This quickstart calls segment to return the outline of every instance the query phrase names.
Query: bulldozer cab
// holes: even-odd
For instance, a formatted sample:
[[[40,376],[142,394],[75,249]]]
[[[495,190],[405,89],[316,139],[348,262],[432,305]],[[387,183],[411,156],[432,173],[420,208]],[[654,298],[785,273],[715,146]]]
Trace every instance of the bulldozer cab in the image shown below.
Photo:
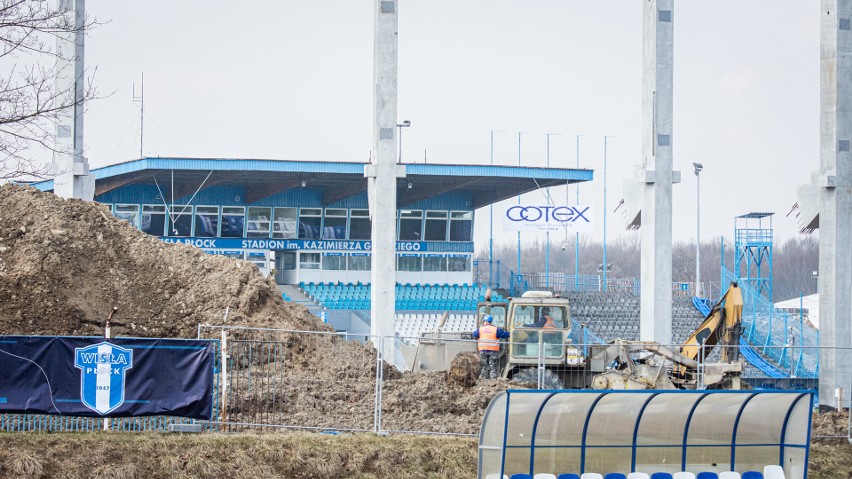
[[[540,356],[546,363],[561,363],[565,355],[565,349],[571,329],[568,300],[560,298],[555,298],[551,296],[525,297],[511,300],[507,329],[511,336],[510,340],[509,363],[516,363],[537,362]]]
[[[482,320],[485,316],[490,315],[492,316],[492,325],[501,328],[506,329],[506,320],[508,309],[508,304],[503,302],[501,303],[482,302],[478,304],[476,318],[477,322],[476,327],[480,327],[482,324]]]

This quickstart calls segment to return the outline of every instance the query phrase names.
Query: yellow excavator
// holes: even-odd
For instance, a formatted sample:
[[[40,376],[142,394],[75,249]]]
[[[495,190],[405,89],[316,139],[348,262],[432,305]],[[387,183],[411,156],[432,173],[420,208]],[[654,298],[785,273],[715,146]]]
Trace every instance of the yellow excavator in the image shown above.
[[[733,282],[725,294],[713,307],[700,326],[693,331],[681,347],[676,350],[651,342],[615,340],[608,344],[591,347],[590,368],[594,374],[591,386],[596,389],[694,389],[701,387],[716,389],[740,389],[743,363],[739,358],[737,346],[742,332],[741,324],[743,304],[742,293],[736,282]],[[720,360],[710,362],[711,354],[717,346],[721,348]]]

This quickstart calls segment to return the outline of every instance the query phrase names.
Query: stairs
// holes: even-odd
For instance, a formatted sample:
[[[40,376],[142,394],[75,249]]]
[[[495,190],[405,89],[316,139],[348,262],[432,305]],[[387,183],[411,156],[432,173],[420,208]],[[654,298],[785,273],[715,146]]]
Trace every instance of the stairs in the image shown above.
[[[323,311],[324,308],[319,304],[303,293],[297,286],[284,284],[286,285],[279,285],[279,291],[287,297],[293,302],[303,305],[313,314],[319,316],[319,313]]]

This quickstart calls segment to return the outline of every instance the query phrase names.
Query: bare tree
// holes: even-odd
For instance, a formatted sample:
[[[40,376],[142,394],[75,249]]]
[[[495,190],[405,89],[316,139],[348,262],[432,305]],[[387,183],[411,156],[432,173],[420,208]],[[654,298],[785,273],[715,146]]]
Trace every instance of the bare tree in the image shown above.
[[[0,180],[45,177],[49,162],[37,158],[51,152],[59,152],[54,142],[57,123],[71,115],[75,106],[94,97],[94,90],[89,87],[81,98],[56,89],[56,82],[62,65],[73,59],[63,58],[56,48],[57,38],[73,38],[78,31],[86,31],[97,22],[88,19],[81,25],[77,24],[73,16],[59,10],[56,0],[0,0]]]

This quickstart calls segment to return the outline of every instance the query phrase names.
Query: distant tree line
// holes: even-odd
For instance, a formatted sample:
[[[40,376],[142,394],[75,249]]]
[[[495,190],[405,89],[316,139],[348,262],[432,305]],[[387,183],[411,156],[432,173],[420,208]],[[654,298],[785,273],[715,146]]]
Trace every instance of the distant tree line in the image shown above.
[[[773,302],[816,293],[817,284],[812,272],[818,270],[818,239],[813,236],[802,236],[789,239],[773,247]],[[640,237],[638,233],[631,233],[607,242],[607,261],[611,266],[609,277],[640,277]],[[550,271],[573,275],[575,271],[575,259],[574,234],[567,239],[552,234],[550,245]],[[718,239],[701,243],[701,279],[706,288],[712,286],[714,294],[718,294],[720,279],[720,243]],[[695,282],[695,243],[677,242],[673,244],[672,259],[673,265],[672,278],[674,282]],[[534,239],[525,242],[522,237],[521,260],[522,273],[544,273],[547,246],[545,239]],[[598,274],[603,261],[603,244],[580,235],[579,246],[579,271],[581,275]],[[494,260],[517,272],[517,245],[503,243],[494,247]],[[725,243],[725,266],[731,271],[734,266],[734,243],[727,237]],[[488,259],[488,245],[481,245],[478,249],[477,259]],[[768,261],[765,261],[761,275],[768,276]]]

